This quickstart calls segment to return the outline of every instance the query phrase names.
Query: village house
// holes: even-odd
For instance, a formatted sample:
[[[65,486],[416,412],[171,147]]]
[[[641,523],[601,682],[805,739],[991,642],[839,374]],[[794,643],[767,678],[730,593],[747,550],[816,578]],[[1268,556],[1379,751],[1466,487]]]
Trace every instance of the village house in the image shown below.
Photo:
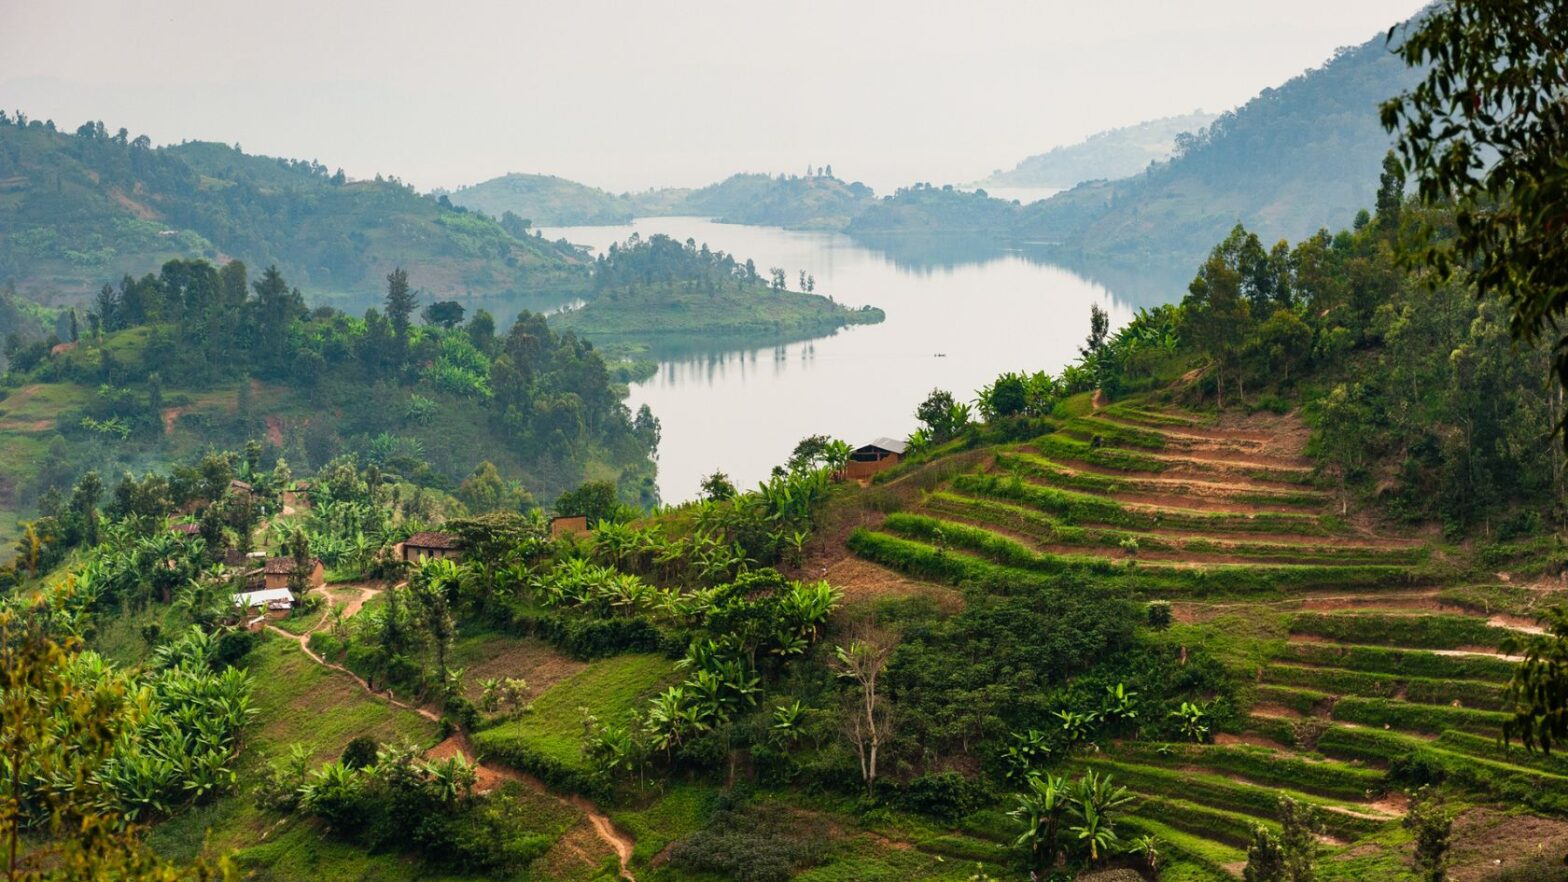
[[[199,536],[201,532],[201,526],[197,523],[175,523],[170,528],[170,532],[180,537],[187,538]]]
[[[851,480],[864,480],[897,464],[908,450],[905,442],[889,438],[881,437],[852,451],[844,470],[845,478]]]
[[[273,557],[266,559],[264,565],[246,573],[247,584],[254,591],[258,586],[267,589],[285,589],[289,587],[290,577],[295,573],[295,561],[290,557]],[[320,560],[312,558],[305,582],[307,588],[318,588],[324,584],[324,566]]]
[[[401,561],[414,562],[422,558],[460,560],[462,555],[462,545],[461,538],[454,534],[442,532],[426,531],[413,534],[394,548],[394,553]]]

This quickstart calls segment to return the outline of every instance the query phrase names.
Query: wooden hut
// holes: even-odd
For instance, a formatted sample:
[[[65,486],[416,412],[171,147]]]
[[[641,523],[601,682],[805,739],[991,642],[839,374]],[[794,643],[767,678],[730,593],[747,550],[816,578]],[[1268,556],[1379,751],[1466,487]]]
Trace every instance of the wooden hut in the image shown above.
[[[844,471],[845,478],[852,480],[864,480],[899,463],[907,449],[906,442],[883,437],[855,449],[850,455]]]

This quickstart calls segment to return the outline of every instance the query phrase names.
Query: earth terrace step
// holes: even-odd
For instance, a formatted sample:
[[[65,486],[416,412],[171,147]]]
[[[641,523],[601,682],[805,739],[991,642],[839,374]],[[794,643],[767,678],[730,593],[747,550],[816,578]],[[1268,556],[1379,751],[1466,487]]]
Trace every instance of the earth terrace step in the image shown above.
[[[1179,771],[1194,768],[1201,772],[1244,780],[1263,787],[1278,787],[1318,797],[1318,802],[1357,803],[1375,798],[1387,788],[1383,772],[1316,757],[1309,757],[1296,753],[1243,745],[1185,744],[1153,744],[1142,742],[1124,742],[1118,750],[1117,762],[1134,763]]]
[[[1009,453],[998,453],[994,470],[1000,474],[1018,474],[1045,481],[1051,485],[1082,492],[1111,496],[1144,496],[1157,497],[1170,505],[1180,506],[1184,501],[1191,506],[1222,510],[1289,511],[1306,507],[1324,508],[1331,501],[1328,495],[1316,490],[1262,487],[1245,482],[1224,482],[1172,477],[1118,476],[1076,470],[1044,457],[1024,451]]]
[[[1132,815],[1122,819],[1119,824],[1133,832],[1156,837],[1171,855],[1208,873],[1213,882],[1229,882],[1239,877],[1246,862],[1246,853],[1242,850],[1193,835],[1148,818]]]
[[[950,490],[940,490],[927,494],[920,503],[923,508],[1009,529],[1015,532],[1035,536],[1038,542],[1063,544],[1121,552],[1123,542],[1130,539],[1138,544],[1138,556],[1148,551],[1223,555],[1260,562],[1297,563],[1358,563],[1392,565],[1417,565],[1430,559],[1429,549],[1419,546],[1358,545],[1341,543],[1325,544],[1320,536],[1289,537],[1270,533],[1266,542],[1256,536],[1207,534],[1175,531],[1090,528],[1066,524],[1040,511],[992,498],[968,495]]]
[[[1157,419],[1150,421],[1145,418],[1147,412],[1125,411],[1113,406],[1086,414],[1080,419],[1089,420],[1101,420],[1115,425],[1159,431],[1168,437],[1184,436],[1208,440],[1229,440],[1265,444],[1275,439],[1276,434],[1263,430],[1227,429],[1200,422],[1182,421],[1162,422]]]
[[[1477,680],[1503,685],[1513,674],[1517,664],[1504,658],[1475,655],[1454,656],[1421,649],[1313,642],[1309,643],[1287,643],[1281,652],[1281,657],[1299,664],[1321,665],[1368,673],[1402,676]]]
[[[935,553],[964,553],[1001,568],[1048,574],[1083,572],[1116,579],[1133,586],[1154,590],[1251,593],[1259,590],[1323,588],[1391,588],[1406,585],[1412,576],[1406,568],[1368,565],[1218,564],[1206,567],[1163,564],[1117,563],[1104,558],[1085,555],[1063,556],[1033,551],[1018,541],[981,528],[911,513],[894,513],[886,518],[882,529],[893,535],[927,545]]]
[[[1343,526],[1332,519],[1300,513],[1271,513],[1247,514],[1205,511],[1120,503],[1105,497],[1041,485],[1015,478],[1003,478],[989,474],[960,474],[952,479],[950,487],[966,495],[1003,500],[1049,514],[1073,525],[1092,524],[1135,530],[1179,529],[1184,531],[1226,533],[1239,532],[1279,533],[1291,535],[1336,535],[1345,531]]]
[[[1466,709],[1497,711],[1505,706],[1504,688],[1496,683],[1463,679],[1418,677],[1355,671],[1324,666],[1291,664],[1275,662],[1262,667],[1262,682],[1273,684],[1319,690],[1342,697],[1349,696],[1368,698],[1395,699],[1414,704],[1459,707]]]
[[[1083,760],[1082,764],[1111,774],[1114,780],[1140,793],[1187,801],[1267,821],[1276,817],[1279,799],[1284,795],[1323,811],[1326,828],[1338,838],[1350,839],[1370,834],[1399,817],[1359,803],[1330,799],[1285,787],[1257,783],[1236,775],[1173,769],[1118,761],[1113,756],[1108,759],[1095,758]]]

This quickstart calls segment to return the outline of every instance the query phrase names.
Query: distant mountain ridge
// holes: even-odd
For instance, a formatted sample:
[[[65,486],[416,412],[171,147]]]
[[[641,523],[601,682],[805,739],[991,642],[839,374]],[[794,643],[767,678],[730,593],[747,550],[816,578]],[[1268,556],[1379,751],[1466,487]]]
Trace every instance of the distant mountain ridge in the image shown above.
[[[1170,257],[1197,260],[1238,221],[1267,241],[1303,238],[1321,228],[1339,229],[1373,202],[1381,160],[1394,142],[1379,122],[1378,105],[1416,83],[1420,75],[1391,52],[1382,34],[1366,43],[1338,50],[1330,60],[1220,116],[1197,136],[1183,139],[1175,155],[1144,173],[1121,181],[1086,183],[1023,209],[1013,235],[1033,241],[1055,242],[1082,253],[1113,257]]]
[[[1192,266],[1238,222],[1268,241],[1304,238],[1322,228],[1336,229],[1348,225],[1359,210],[1373,203],[1381,162],[1394,140],[1380,125],[1378,105],[1414,84],[1421,75],[1392,53],[1383,34],[1361,45],[1338,50],[1328,61],[1222,115],[1198,134],[1178,136],[1175,155],[1128,179],[1087,181],[1048,199],[1021,206],[993,198],[987,206],[940,189],[921,186],[901,189],[857,218],[847,231],[854,235],[963,235],[983,232],[1013,242],[1053,248],[1065,257]]]
[[[986,186],[1031,187],[1067,189],[1086,181],[1118,179],[1135,175],[1147,169],[1151,163],[1169,158],[1176,148],[1178,135],[1196,133],[1217,119],[1219,115],[1200,111],[1162,118],[1099,132],[1079,142],[1056,147],[1046,152],[1025,158],[1009,171],[997,171],[982,182]]]

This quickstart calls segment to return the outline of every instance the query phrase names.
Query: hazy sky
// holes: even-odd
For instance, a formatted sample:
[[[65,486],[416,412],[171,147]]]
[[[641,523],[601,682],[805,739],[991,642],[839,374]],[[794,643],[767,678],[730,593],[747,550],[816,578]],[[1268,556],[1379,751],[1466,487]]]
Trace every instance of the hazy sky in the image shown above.
[[[616,190],[706,183],[736,171],[803,171],[806,164],[832,163],[837,174],[884,189],[908,181],[963,182],[1102,129],[1196,109],[1224,110],[1323,61],[1337,46],[1361,43],[1421,7],[1419,0],[1032,0],[853,0],[849,2],[603,2],[599,0],[309,0],[169,0],[0,0],[0,103],[72,129],[90,117],[164,143],[196,138],[240,143],[247,151],[316,159],[358,177],[391,172],[423,189],[469,183],[509,171],[550,172]]]

